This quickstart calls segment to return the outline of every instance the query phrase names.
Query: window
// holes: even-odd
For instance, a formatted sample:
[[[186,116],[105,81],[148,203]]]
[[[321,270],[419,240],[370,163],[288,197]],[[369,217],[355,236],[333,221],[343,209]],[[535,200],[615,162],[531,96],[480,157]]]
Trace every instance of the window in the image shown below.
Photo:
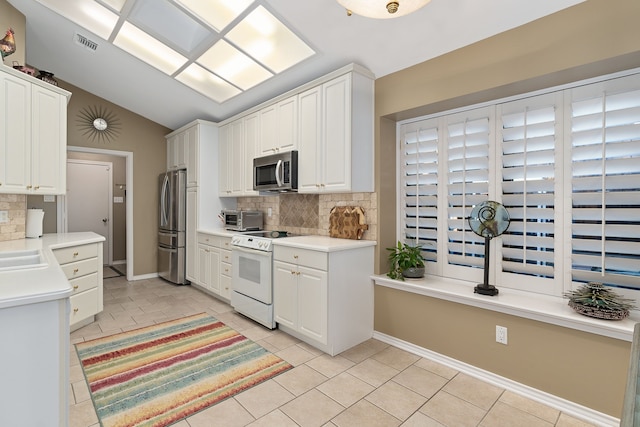
[[[512,220],[505,234],[491,240],[490,253],[491,261],[490,282],[494,285],[559,296],[568,289],[588,281],[596,281],[619,287],[640,290],[640,73],[628,76],[525,96],[491,104],[400,123],[397,130],[400,143],[399,216],[399,240],[422,247],[428,273],[475,282],[482,281],[484,258],[484,239],[474,234],[467,223],[472,207],[485,200],[494,200],[504,204]]]

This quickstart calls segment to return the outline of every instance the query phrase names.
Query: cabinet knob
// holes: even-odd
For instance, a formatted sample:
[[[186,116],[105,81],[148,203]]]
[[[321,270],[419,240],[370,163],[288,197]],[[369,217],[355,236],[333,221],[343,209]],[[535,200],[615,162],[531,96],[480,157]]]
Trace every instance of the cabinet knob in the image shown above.
[[[35,186],[34,189],[34,190],[38,190],[40,187],[39,186]]]
[[[74,274],[78,273],[79,269],[77,268],[76,267],[73,271],[73,275]]]
[[[78,308],[74,308],[73,313],[74,311],[74,314],[78,312],[80,310]]]
[[[298,255],[294,255],[293,257],[294,259],[298,259]]]
[[[74,285],[73,288],[73,290],[77,290],[79,286],[78,285]]]
[[[73,255],[73,257],[76,257],[80,254],[78,252],[74,252]]]
[[[291,274],[294,275],[297,273],[295,271],[291,271]]]
[[[31,185],[27,185],[26,187],[27,189],[31,189],[33,187]]]

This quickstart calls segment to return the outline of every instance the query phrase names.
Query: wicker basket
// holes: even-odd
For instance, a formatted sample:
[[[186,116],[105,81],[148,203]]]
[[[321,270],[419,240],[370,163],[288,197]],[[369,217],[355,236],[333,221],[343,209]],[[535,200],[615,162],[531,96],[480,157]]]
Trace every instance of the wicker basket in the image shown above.
[[[582,305],[570,300],[568,305],[578,313],[586,316],[600,319],[611,320],[621,320],[629,316],[629,310],[607,310],[595,308],[596,307]]]

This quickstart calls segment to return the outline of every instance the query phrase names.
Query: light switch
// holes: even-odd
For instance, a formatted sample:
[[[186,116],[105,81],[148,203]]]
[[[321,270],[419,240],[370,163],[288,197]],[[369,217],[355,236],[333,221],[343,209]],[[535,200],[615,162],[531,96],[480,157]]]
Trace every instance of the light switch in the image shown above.
[[[124,201],[123,197],[121,196],[115,196],[114,199],[114,203],[123,203]]]
[[[55,202],[55,195],[44,195],[44,202]]]

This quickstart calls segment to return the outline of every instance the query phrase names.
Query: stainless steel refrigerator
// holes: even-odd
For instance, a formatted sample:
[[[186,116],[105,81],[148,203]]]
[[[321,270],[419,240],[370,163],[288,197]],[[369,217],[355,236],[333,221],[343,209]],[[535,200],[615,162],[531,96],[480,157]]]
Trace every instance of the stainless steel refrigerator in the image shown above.
[[[158,243],[158,276],[173,283],[181,285],[190,283],[185,279],[186,259],[185,251],[186,235],[186,170],[179,170],[165,172],[159,176],[159,220]]]

